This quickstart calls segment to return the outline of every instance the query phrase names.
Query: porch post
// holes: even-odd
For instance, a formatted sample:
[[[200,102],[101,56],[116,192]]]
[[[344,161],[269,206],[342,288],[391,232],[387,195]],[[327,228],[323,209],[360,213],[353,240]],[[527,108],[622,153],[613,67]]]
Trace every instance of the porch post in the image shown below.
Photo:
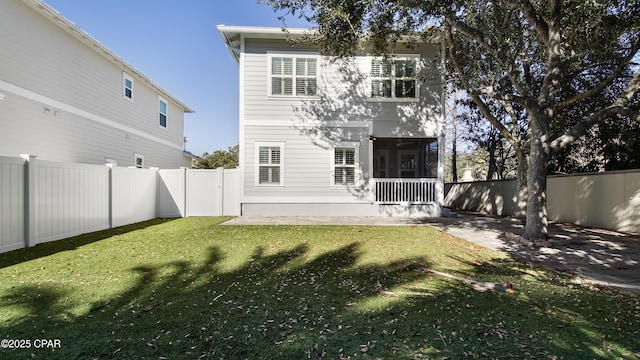
[[[368,120],[367,124],[368,132],[367,140],[368,146],[368,171],[369,177],[368,181],[369,195],[369,199],[373,204],[376,200],[376,185],[374,177],[373,161],[374,141],[375,138],[372,120]]]

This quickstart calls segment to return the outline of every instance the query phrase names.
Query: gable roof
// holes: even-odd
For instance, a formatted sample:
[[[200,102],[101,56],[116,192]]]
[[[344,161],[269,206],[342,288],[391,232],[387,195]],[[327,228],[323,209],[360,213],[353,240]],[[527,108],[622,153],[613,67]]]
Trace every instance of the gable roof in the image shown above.
[[[241,41],[243,37],[250,37],[254,39],[285,39],[291,36],[307,34],[313,31],[313,29],[305,28],[292,28],[270,27],[240,26],[218,25],[217,28],[227,47],[237,64],[239,64]],[[441,43],[444,41],[441,33],[436,33],[430,43]]]
[[[301,35],[310,32],[310,29],[302,28],[294,28],[268,27],[244,26],[240,26],[218,25],[217,28],[227,47],[237,64],[239,63],[241,40],[243,36],[251,35],[251,38],[278,39],[284,39],[292,35]]]
[[[47,4],[42,0],[21,0],[49,20],[92,49],[109,61],[121,68],[128,73],[138,78],[151,87],[164,97],[179,105],[185,113],[193,113],[194,111],[143,74],[114,53],[72,22],[63,16],[56,10]]]

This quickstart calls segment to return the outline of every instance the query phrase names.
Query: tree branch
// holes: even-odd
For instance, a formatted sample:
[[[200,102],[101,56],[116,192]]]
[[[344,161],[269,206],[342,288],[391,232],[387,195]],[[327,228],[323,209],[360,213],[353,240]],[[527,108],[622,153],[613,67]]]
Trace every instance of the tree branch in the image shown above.
[[[515,69],[512,62],[509,61],[509,57],[503,52],[496,49],[497,48],[485,40],[484,34],[465,23],[451,16],[446,16],[445,19],[446,24],[450,27],[455,27],[457,31],[458,31],[469,38],[488,51],[503,68],[508,69],[507,73],[511,82],[515,88],[523,98],[528,97],[530,93],[528,85],[519,80],[520,74]]]
[[[518,145],[517,141],[508,130],[493,114],[489,108],[479,95],[477,94],[470,93],[471,98],[478,107],[482,113],[487,119],[501,134],[508,141],[515,146]],[[445,25],[445,30],[447,38],[447,45],[450,58],[458,76],[464,88],[470,89],[470,85],[468,80],[466,77],[457,57],[456,52],[455,43],[452,32],[451,25],[448,21]]]
[[[637,71],[632,80],[612,105],[604,108],[592,114],[586,119],[573,127],[565,134],[552,141],[550,145],[551,152],[556,152],[564,148],[580,137],[586,134],[588,130],[604,119],[617,115],[625,116],[633,120],[640,122],[640,111],[636,111],[626,106],[638,92],[640,89],[640,71]]]
[[[630,52],[618,65],[615,70],[611,73],[609,77],[602,81],[601,83],[587,91],[586,91],[575,96],[560,103],[557,108],[560,110],[564,109],[582,100],[590,97],[596,95],[618,78],[620,75],[627,67],[636,54],[640,51],[640,38],[636,43],[635,43]]]
[[[532,23],[537,33],[540,37],[543,42],[547,45],[549,44],[549,26],[545,20],[537,14],[536,10],[529,0],[521,0],[517,2],[519,2],[520,8],[524,14],[527,19]]]
[[[485,95],[490,97],[499,101],[503,101],[514,102],[523,106],[527,105],[528,101],[526,98],[517,95],[511,94],[504,94],[496,92],[492,86],[490,86],[477,90],[479,91],[473,91],[469,90],[469,94]]]

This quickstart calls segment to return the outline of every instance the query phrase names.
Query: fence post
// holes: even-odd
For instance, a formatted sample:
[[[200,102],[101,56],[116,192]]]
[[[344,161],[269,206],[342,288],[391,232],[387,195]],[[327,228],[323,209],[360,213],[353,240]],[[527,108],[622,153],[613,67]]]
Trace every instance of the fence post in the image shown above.
[[[36,221],[35,216],[35,177],[36,155],[24,154],[19,155],[25,160],[25,183],[24,194],[25,198],[24,203],[24,223],[25,247],[28,248],[35,245],[35,225]]]
[[[184,186],[182,195],[184,196],[183,207],[183,211],[180,215],[182,216],[180,217],[188,217],[188,208],[189,202],[188,197],[189,191],[188,186],[189,188],[188,168],[186,167],[179,167],[182,171]]]
[[[108,172],[108,204],[109,208],[108,213],[109,223],[109,227],[111,230],[114,226],[113,221],[113,169],[114,163],[110,162],[105,164],[109,169]]]
[[[160,183],[160,179],[159,168],[157,167],[150,167],[149,169],[154,171],[156,176],[155,175],[156,181],[156,206],[155,217],[158,218],[160,214],[160,204],[159,206],[160,198],[159,193]]]
[[[224,216],[225,214],[224,203],[224,176],[225,168],[223,167],[218,167],[216,170],[217,179],[218,185],[216,190],[218,201],[220,212],[220,216]]]

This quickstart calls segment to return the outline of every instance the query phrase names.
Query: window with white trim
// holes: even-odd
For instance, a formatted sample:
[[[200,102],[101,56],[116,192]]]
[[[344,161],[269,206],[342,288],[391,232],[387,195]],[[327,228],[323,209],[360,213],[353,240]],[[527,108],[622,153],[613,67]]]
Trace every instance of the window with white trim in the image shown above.
[[[269,82],[269,96],[283,96],[312,97],[317,95],[318,61],[318,57],[310,55],[291,55],[269,54],[268,59],[270,65]]]
[[[159,126],[166,128],[167,127],[168,113],[168,108],[167,101],[161,97],[158,97],[158,112],[159,116],[158,121]]]
[[[356,160],[357,156],[356,151],[356,147],[351,145],[346,145],[334,148],[334,152],[332,165],[333,181],[333,186],[339,186],[354,185],[356,181]]]
[[[371,98],[402,99],[415,99],[418,97],[417,66],[417,57],[400,57],[388,60],[380,59],[372,59],[371,66]]]
[[[256,143],[256,185],[261,186],[283,186],[283,157],[284,143]]]
[[[137,168],[144,168],[144,155],[142,155],[135,153],[134,156],[134,166]]]
[[[134,78],[125,73],[123,73],[123,96],[127,99],[133,101],[134,85]]]

